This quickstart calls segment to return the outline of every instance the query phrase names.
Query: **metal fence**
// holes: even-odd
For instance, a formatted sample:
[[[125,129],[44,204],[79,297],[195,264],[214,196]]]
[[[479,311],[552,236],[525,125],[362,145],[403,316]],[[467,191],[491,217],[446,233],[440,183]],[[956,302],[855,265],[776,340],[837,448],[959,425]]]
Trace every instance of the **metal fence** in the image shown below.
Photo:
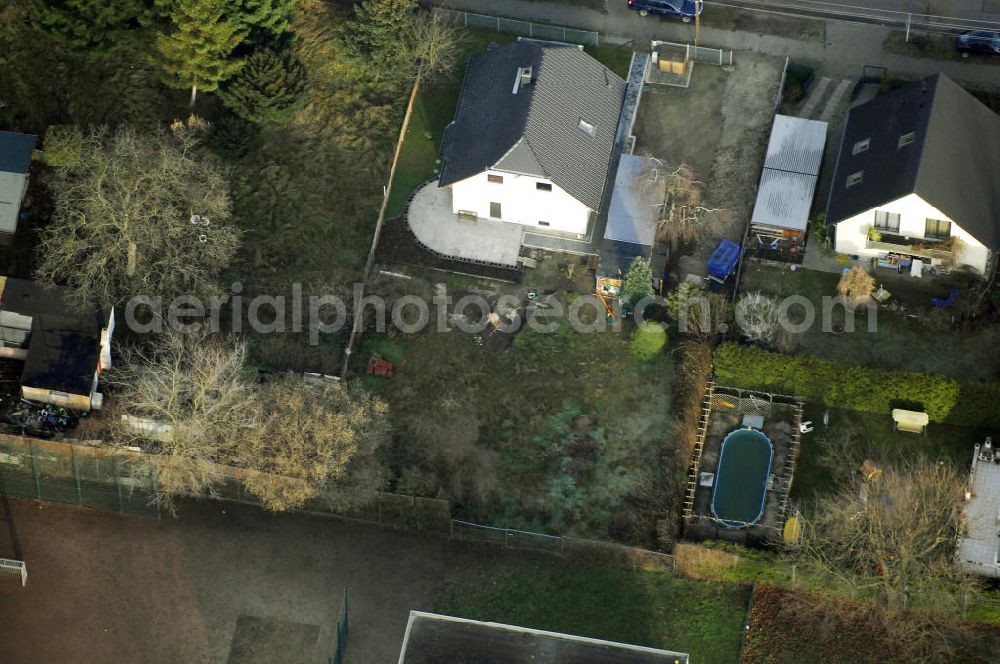
[[[436,8],[434,11],[444,15],[447,19],[457,25],[469,28],[479,28],[536,39],[574,43],[592,46],[598,46],[601,42],[601,35],[597,32],[550,25],[454,10]],[[605,38],[606,43],[621,43],[617,40]]]
[[[20,577],[21,581],[22,587],[26,585],[28,575],[27,570],[26,563],[22,561],[0,558],[0,574]]]
[[[123,513],[159,517],[160,509],[155,477],[136,478],[129,470],[129,462],[135,455],[124,450],[57,441],[51,441],[15,436],[0,435],[0,490],[12,496],[57,502]]]
[[[673,555],[609,542],[538,533],[514,529],[488,526],[453,519],[451,536],[456,539],[492,543],[511,549],[540,551],[562,555],[590,562],[612,564],[628,568],[676,572],[676,560]]]

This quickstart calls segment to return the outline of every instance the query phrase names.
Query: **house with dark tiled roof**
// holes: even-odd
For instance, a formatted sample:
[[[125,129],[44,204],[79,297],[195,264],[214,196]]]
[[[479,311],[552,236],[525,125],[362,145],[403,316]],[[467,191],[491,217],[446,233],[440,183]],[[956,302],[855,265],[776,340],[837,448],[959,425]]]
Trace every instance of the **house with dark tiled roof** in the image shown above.
[[[32,156],[36,143],[36,136],[6,131],[0,131],[0,244],[8,244],[16,231],[20,213],[20,208],[27,190],[28,172]]]
[[[625,90],[625,81],[576,46],[524,40],[493,48],[470,59],[455,116],[442,138],[439,186],[451,188],[453,212],[463,219],[514,222],[537,230],[584,236],[603,201]]]
[[[982,274],[993,268],[995,252],[1000,251],[1000,117],[959,85],[939,73],[854,107],[848,112],[825,219],[836,227],[836,252],[874,259],[879,266],[894,267],[919,275],[923,269],[943,265],[961,267]]]

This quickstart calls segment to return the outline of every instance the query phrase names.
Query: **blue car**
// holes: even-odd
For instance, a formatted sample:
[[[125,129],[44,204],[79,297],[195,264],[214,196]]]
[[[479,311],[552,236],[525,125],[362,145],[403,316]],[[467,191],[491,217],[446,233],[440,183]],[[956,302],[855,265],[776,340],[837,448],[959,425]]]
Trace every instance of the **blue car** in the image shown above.
[[[704,6],[704,0],[628,0],[627,4],[630,9],[639,11],[640,15],[645,16],[652,14],[664,16],[680,17],[683,22],[690,22],[693,18],[702,13]]]
[[[988,54],[993,55],[1000,54],[1000,33],[991,31],[970,31],[957,36],[955,40],[956,49],[960,52],[963,57],[967,57],[972,53]]]

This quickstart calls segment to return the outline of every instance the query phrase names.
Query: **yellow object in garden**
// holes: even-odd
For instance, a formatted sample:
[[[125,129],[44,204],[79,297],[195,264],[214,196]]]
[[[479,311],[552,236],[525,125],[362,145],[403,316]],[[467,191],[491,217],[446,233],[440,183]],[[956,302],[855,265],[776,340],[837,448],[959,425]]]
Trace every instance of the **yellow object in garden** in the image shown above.
[[[843,265],[847,265],[851,260],[849,256],[845,254],[837,254],[835,259],[837,263]]]
[[[802,533],[802,523],[800,518],[796,516],[792,516],[787,519],[783,531],[783,537],[786,542],[794,544],[800,541]]]

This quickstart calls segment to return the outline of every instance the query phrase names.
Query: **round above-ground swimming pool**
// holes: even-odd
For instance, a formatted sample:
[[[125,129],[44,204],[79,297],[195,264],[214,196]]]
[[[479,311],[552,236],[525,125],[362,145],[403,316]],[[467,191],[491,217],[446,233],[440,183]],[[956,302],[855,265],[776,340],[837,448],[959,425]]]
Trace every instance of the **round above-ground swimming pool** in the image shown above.
[[[722,442],[713,490],[711,506],[712,512],[727,528],[742,528],[757,522],[763,514],[767,487],[773,455],[773,444],[763,432],[749,428],[731,431]]]

